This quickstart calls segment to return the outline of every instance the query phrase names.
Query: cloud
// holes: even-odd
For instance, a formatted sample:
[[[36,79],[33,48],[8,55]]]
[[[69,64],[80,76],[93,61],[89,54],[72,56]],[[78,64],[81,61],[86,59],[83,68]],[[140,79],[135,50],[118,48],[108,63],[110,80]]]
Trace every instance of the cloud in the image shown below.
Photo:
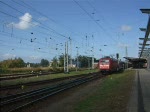
[[[2,55],[3,59],[9,59],[17,57],[15,56],[17,55],[6,53],[8,54],[4,54],[3,57]]]
[[[128,44],[118,43],[118,47],[121,48],[129,47],[129,45]]]
[[[121,28],[122,31],[131,31],[132,29],[132,27],[128,25],[122,25]]]
[[[33,56],[28,56],[24,58],[25,62],[36,63],[40,63],[41,59],[41,57],[32,55]]]
[[[19,21],[20,20],[18,23],[15,23],[13,22],[8,25],[9,27],[10,25],[12,28],[12,24],[14,28],[15,28],[23,30],[28,29],[30,28],[38,25],[38,23],[34,22],[32,22],[32,15],[28,14],[30,13],[25,13],[23,16],[19,17]]]
[[[41,17],[37,19],[40,21],[47,21],[49,19],[45,17]]]
[[[33,60],[41,59],[37,56],[30,56],[29,58]]]

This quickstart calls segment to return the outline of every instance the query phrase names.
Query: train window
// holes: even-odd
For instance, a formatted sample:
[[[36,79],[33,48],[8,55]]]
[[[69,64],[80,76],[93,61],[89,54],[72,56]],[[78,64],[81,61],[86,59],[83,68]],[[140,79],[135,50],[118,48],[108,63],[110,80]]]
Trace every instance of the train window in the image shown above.
[[[101,60],[101,63],[109,63],[109,60]]]

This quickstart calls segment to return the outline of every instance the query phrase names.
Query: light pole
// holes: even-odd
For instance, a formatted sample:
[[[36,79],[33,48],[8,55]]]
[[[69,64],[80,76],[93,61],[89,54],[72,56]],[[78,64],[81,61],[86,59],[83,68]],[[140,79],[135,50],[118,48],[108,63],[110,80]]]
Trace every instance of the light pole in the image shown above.
[[[99,50],[101,53],[102,49],[99,49]],[[100,55],[102,55],[101,57],[103,57],[103,55],[100,53]]]
[[[79,65],[78,60],[78,48],[80,47],[76,47],[77,49],[77,54],[76,65],[76,72],[78,68],[78,63]]]
[[[127,46],[125,46],[125,49],[126,57],[128,57],[128,53]],[[128,60],[126,60],[126,70],[128,67]]]
[[[68,42],[69,41],[65,42],[65,47],[64,60],[64,71],[65,73],[69,73],[68,64]]]
[[[70,66],[72,69],[72,40],[69,36],[70,46]]]
[[[92,69],[94,69],[94,47],[93,46],[91,51],[92,53]]]
[[[64,60],[64,64],[63,62],[64,66],[64,74],[65,72],[65,53],[62,53]]]
[[[104,47],[108,46],[105,44],[100,46],[106,46]],[[99,49],[99,51],[104,51],[101,49]],[[104,56],[105,55],[102,55],[102,59]]]

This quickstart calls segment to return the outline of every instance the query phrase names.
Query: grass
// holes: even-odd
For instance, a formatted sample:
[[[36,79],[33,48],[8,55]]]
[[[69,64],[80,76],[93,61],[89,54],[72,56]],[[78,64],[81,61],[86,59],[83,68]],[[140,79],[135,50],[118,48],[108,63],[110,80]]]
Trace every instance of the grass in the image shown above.
[[[30,68],[25,67],[23,68],[7,68],[3,69],[5,68],[0,68],[0,75],[3,76],[1,75],[5,75],[9,74],[7,75],[11,74],[22,73],[30,73],[32,71],[36,72],[43,71],[49,71],[53,72],[60,71],[58,72],[63,71],[63,67],[55,68],[55,69],[51,67],[34,67],[36,68],[32,67],[28,67]]]
[[[30,82],[34,82],[39,81],[51,79],[60,78],[71,76],[80,75],[81,74],[85,74],[93,72],[97,72],[98,70],[99,69],[95,69],[93,70],[89,70],[79,71],[75,71],[71,72],[68,74],[61,73],[55,74],[46,75],[42,76],[37,76],[33,77],[23,78],[11,80],[1,81],[0,84],[1,88],[3,86],[13,85],[22,84]]]
[[[85,98],[80,101],[75,105],[74,110],[76,112],[127,112],[127,106],[131,90],[133,82],[134,77],[135,75],[135,71],[131,71],[126,71],[125,72],[121,74],[121,73],[110,75],[103,79],[101,85],[97,90],[96,92],[95,92],[91,95],[86,98]]]

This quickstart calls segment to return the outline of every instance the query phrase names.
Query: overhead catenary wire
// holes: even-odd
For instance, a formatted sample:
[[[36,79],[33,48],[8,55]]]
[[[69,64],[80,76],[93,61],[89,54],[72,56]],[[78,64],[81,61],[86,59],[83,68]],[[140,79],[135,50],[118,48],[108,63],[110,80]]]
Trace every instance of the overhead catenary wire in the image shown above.
[[[100,14],[101,17],[101,21],[102,19],[104,23],[109,25],[108,28],[111,29],[111,33],[112,31],[112,30],[117,29],[122,26],[116,26],[116,25],[111,23],[111,21],[107,21],[105,17],[100,13],[99,13],[100,11],[101,10],[97,10],[94,6],[95,5],[91,4],[92,3],[88,1],[90,0],[87,0],[87,2],[91,8],[93,8],[95,12],[94,11],[95,14]],[[117,47],[118,46],[120,45],[118,44],[125,44],[123,45],[125,48],[125,45],[126,47],[125,42],[126,44],[130,42],[127,40],[122,40],[126,38],[123,38],[123,37],[125,33],[126,32],[121,31],[121,32],[116,31],[112,32],[117,35],[115,36],[119,38],[115,39],[118,41]],[[142,19],[138,20],[140,19],[136,20],[136,18],[133,22],[128,22],[128,24],[130,24],[130,27],[132,24],[136,24],[142,21],[140,20]],[[120,50],[119,46],[117,50],[117,52],[119,48]],[[120,54],[122,54],[121,52]]]
[[[22,1],[24,3],[23,5],[13,0],[12,1],[16,3],[17,3],[17,4],[25,7],[24,4],[30,8],[31,9],[38,13],[39,14],[44,16],[48,18],[47,16],[40,12],[35,9],[26,3]],[[0,1],[0,2],[14,10],[22,14],[25,14],[21,11],[20,11],[17,9],[4,2]],[[50,28],[50,30],[63,37],[67,38],[69,38],[63,35],[58,32],[57,33],[54,29]],[[42,25],[43,26],[37,25],[37,26],[42,28],[48,30],[47,27],[42,27],[44,26],[46,25],[44,25],[41,23],[39,24],[42,24]],[[7,13],[3,12],[1,12],[1,13],[5,14],[4,13],[8,15],[9,16],[14,17],[12,18],[16,18],[19,19],[15,16],[13,16]],[[53,19],[49,18],[50,20],[56,23]],[[39,21],[38,21],[33,18],[33,20],[37,21],[39,23]],[[30,24],[34,25],[34,24],[30,22]],[[73,40],[75,41],[76,40],[72,39]],[[23,21],[25,21],[24,19]],[[26,22],[28,22],[27,20]],[[77,41],[77,43],[78,43],[78,42]]]
[[[33,17],[33,21],[34,20],[42,25],[43,26],[37,25],[37,26],[42,28],[46,30],[50,30],[59,35],[66,38],[70,38],[68,37],[67,37],[64,35],[49,27],[41,23],[35,19]],[[0,1],[0,3],[4,4],[5,5],[18,12],[22,14],[24,14],[24,13],[11,6],[10,5],[5,3],[5,2]],[[33,23],[26,21],[20,18],[21,20],[29,23],[33,25],[35,25]],[[3,13],[4,15],[4,13],[10,16],[9,14],[1,11],[1,13]],[[16,16],[12,16],[11,14],[11,16],[17,18],[18,19]],[[30,16],[30,18],[31,18],[31,17]]]
[[[24,7],[29,8],[34,11],[38,13],[38,14],[43,16],[51,20],[52,22],[57,23],[54,19],[50,18],[44,14],[34,8],[23,1],[21,0],[20,2],[24,3],[23,4],[19,4],[21,3],[14,1],[16,0],[10,0],[13,2],[19,5]]]
[[[13,38],[16,38],[16,39],[21,39],[21,40],[27,41],[31,43],[31,40],[26,38],[18,37],[17,36],[13,35]],[[11,33],[9,33],[7,32],[7,33],[6,32],[0,32],[2,36],[3,35],[4,36],[10,37]],[[45,43],[41,43],[41,42],[33,41],[33,43],[39,44],[40,46],[42,45],[45,46]],[[53,46],[49,47],[48,45],[47,47],[42,47],[42,48],[47,48],[52,50],[55,50],[55,47],[52,47]],[[32,44],[27,46],[31,46]],[[37,49],[39,48],[37,45]],[[25,44],[26,47],[27,43]],[[34,46],[33,46],[34,47]],[[40,48],[41,48],[41,47]]]
[[[19,1],[23,3],[23,5],[19,3],[14,0],[10,0],[14,2],[14,3],[18,3],[16,4],[29,8],[34,11],[40,15],[45,17],[51,21],[59,25],[61,24],[59,23],[55,20],[47,16],[34,8],[28,4],[23,1]],[[63,35],[64,37],[68,39],[70,37],[67,37]],[[72,39],[72,40],[76,41],[73,39]],[[71,29],[66,29],[69,30]]]
[[[18,19],[17,17],[10,14],[4,12],[0,10],[0,13],[4,14],[11,17]],[[38,32],[48,36],[51,36],[49,35],[51,34],[43,33],[40,31],[38,31]],[[33,23],[26,21],[22,19],[24,21],[29,23],[33,25]],[[40,25],[39,27],[41,27]],[[40,44],[41,44],[41,43],[40,42]]]
[[[43,29],[46,29],[46,31],[50,31],[53,32],[53,30],[51,30],[48,28],[42,25],[39,25],[37,26]],[[11,18],[13,15],[7,13]],[[15,16],[13,17],[18,19],[18,17]],[[39,43],[37,41],[34,43]],[[29,23],[32,24],[32,23],[33,22]],[[41,32],[40,30],[39,34]],[[46,35],[49,36],[49,35],[50,34]],[[73,37],[72,40],[74,40]],[[31,39],[27,40],[30,41],[30,40]],[[39,45],[41,43],[40,41]],[[4,12],[5,13],[6,15],[6,12]],[[79,44],[78,46],[80,46]],[[13,0],[13,1],[14,1],[15,0]],[[11,5],[11,7],[12,7],[12,6]],[[18,10],[18,9],[17,8],[17,10]],[[40,14],[40,13],[39,12],[39,14]],[[12,16],[10,16],[10,15],[11,15]],[[43,34],[44,36],[44,33]],[[59,34],[59,36],[60,36],[60,35]],[[45,38],[44,37],[44,39],[45,39]],[[44,46],[44,43],[43,44]]]
[[[48,50],[51,49],[50,52],[46,52],[46,51],[41,51],[41,47],[40,47],[40,50],[38,46],[36,49],[35,46],[33,46],[35,48],[33,50],[38,52],[41,52],[41,53],[58,54],[56,52],[54,52],[55,51],[55,48],[51,46],[45,47],[46,49],[48,49]],[[30,39],[24,38],[23,37],[18,37],[14,35],[13,38],[15,38],[18,39],[22,41],[23,40],[27,41],[31,43],[30,41]],[[1,35],[7,36],[10,37],[11,33],[8,32],[4,32],[4,31],[0,32],[1,33]],[[47,44],[36,41],[35,42],[33,41],[33,43],[36,43],[40,45],[44,45],[45,46]],[[17,50],[18,48],[21,49],[23,47],[17,46]],[[11,47],[13,47],[9,45],[4,45],[11,48],[12,49]],[[25,46],[29,46],[33,44],[27,45],[27,43],[25,44]],[[30,49],[30,51],[33,51]],[[4,42],[7,43],[7,42]],[[28,49],[29,50],[29,48]],[[14,47],[14,46],[13,46]],[[30,47],[31,48],[31,47]],[[14,49],[14,48],[13,48]],[[24,48],[23,48],[24,49]]]
[[[22,14],[25,14],[22,12],[16,9],[17,9],[9,5],[10,5],[3,2],[0,2],[11,8],[12,9]],[[61,34],[53,29],[54,29],[50,28],[51,32],[53,32],[58,35],[67,38],[68,39],[69,37],[67,37],[62,34]],[[41,25],[37,25],[38,27],[45,29],[45,30],[49,30],[49,27],[45,27],[45,25],[42,24],[42,23],[40,23]],[[18,19],[16,16],[13,16],[14,15],[8,14],[8,13],[4,12],[1,11],[1,13],[5,14],[6,15]],[[32,22],[26,21],[25,20],[21,19],[23,21],[27,22],[33,25],[34,25]],[[38,12],[39,14],[43,14],[39,12],[33,8],[29,6],[30,8],[34,9],[35,11]],[[73,38],[72,40],[76,41]],[[33,19],[38,22],[37,20]],[[17,2],[15,2],[16,4]],[[77,41],[76,43],[78,43]],[[14,2],[14,1],[13,1]],[[45,15],[44,15],[45,16]],[[31,17],[30,18],[31,18]],[[42,26],[41,26],[42,25]],[[44,27],[43,26],[44,26]]]
[[[76,0],[72,0],[86,13],[91,19],[92,20],[93,20],[97,26],[105,32],[105,34],[107,34],[109,38],[110,38],[115,42],[116,42],[118,41],[113,38],[112,37],[106,30],[107,29],[103,29],[105,28],[99,24],[94,18],[94,17],[87,12]]]
[[[47,18],[51,21],[59,25],[61,24],[59,23],[55,20],[47,16],[41,12],[34,8],[30,5],[23,1],[19,1],[23,3],[22,5],[21,3],[14,1],[16,0],[10,0],[19,5],[30,9],[42,16],[46,17]],[[76,41],[73,37],[72,39],[75,43],[79,43],[80,42]],[[67,30],[70,30],[70,28],[68,29],[67,27]],[[63,26],[64,26],[64,25],[63,24]],[[68,38],[69,40],[69,37]]]
[[[120,40],[116,39],[114,39],[110,33],[99,23],[100,20],[99,19],[97,20],[96,21],[92,15],[93,14],[97,14],[94,12],[98,12],[96,9],[88,0],[86,1],[90,7],[94,10],[91,15],[82,5],[81,6],[77,0],[72,0],[87,14],[98,26],[98,27],[104,31],[107,36],[108,34],[108,37],[116,43],[117,43],[117,44],[114,45],[117,45],[118,44],[118,41],[120,44]],[[110,22],[105,21],[105,23],[107,23],[107,24]],[[103,22],[105,20],[103,16],[103,20],[102,18]],[[113,30],[111,29],[115,29],[111,27],[110,29]],[[111,24],[111,26],[112,26],[112,25]],[[110,44],[109,43],[109,45],[110,45]],[[119,48],[119,47],[118,46],[118,48]],[[118,50],[117,51],[118,53]]]

